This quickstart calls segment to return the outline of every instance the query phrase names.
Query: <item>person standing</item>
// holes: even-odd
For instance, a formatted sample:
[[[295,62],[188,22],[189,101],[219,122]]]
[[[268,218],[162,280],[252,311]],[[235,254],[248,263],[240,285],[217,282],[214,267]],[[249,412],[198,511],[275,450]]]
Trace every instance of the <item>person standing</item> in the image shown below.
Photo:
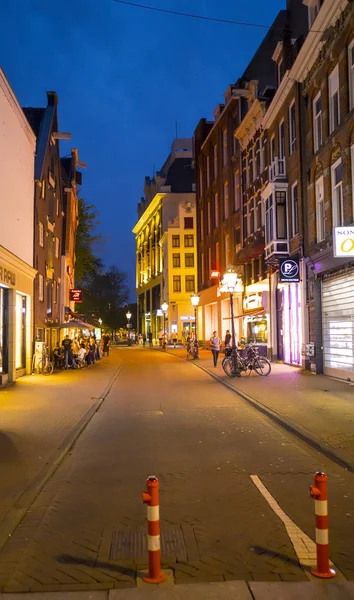
[[[153,336],[152,331],[149,331],[148,334],[148,338],[150,347],[154,346],[153,345]]]
[[[210,339],[211,349],[213,357],[214,367],[217,367],[218,358],[220,350],[220,347],[221,341],[217,334],[217,331],[214,331],[213,334],[212,338]]]
[[[65,369],[69,369],[69,361],[71,364],[72,368],[76,368],[76,364],[72,351],[72,341],[67,334],[62,342],[62,345],[64,349]]]
[[[225,338],[224,342],[225,346],[225,349],[230,346],[231,336],[230,332],[228,331],[230,330],[226,330]]]
[[[102,336],[103,342],[103,354],[107,356],[108,358],[109,354],[110,338],[110,337],[108,333],[107,332]]]
[[[173,347],[176,348],[178,340],[178,335],[176,330],[172,335],[172,339]]]

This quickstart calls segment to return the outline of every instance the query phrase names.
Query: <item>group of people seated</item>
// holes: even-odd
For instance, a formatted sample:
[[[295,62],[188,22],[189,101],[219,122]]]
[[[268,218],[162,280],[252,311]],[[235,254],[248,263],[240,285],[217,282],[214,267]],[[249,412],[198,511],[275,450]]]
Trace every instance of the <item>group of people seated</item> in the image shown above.
[[[93,364],[96,360],[100,360],[105,350],[104,343],[104,339],[98,342],[94,336],[86,338],[76,336],[73,340],[67,334],[61,344],[57,343],[53,351],[54,359],[54,368],[58,369],[79,368]]]

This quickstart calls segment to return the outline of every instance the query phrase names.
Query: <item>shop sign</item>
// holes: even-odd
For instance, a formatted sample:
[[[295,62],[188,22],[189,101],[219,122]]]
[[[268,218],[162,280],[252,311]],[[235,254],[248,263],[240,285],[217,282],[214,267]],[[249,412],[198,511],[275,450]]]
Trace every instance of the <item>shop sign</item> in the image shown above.
[[[76,303],[82,303],[82,290],[78,289],[70,289],[69,291],[69,295],[70,301],[72,301]]]
[[[211,279],[218,278],[220,277],[220,273],[221,272],[213,270],[215,271],[211,271],[210,277]]]
[[[180,319],[182,321],[187,321],[189,320],[194,321],[194,316],[181,316]]]
[[[334,227],[334,257],[354,257],[354,227]]]
[[[256,309],[263,308],[262,299],[262,295],[260,294],[255,293],[255,294],[246,295],[244,299],[243,304],[244,311],[252,311]]]
[[[16,284],[16,276],[15,274],[4,267],[0,265],[0,281],[7,285],[10,285],[15,286]]]
[[[280,275],[280,283],[296,283],[300,282],[300,276],[299,259],[286,259],[280,261],[280,265],[279,269]]]

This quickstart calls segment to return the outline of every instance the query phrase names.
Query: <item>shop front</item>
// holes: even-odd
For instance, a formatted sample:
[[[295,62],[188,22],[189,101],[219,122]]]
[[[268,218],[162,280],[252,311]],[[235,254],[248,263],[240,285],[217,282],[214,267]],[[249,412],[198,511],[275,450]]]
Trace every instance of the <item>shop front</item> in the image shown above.
[[[253,342],[257,344],[262,355],[268,356],[269,334],[269,315],[267,312],[267,300],[269,292],[264,290],[269,286],[268,280],[263,281],[258,284],[254,284],[247,286],[243,300],[242,336],[243,340],[247,343]]]
[[[0,246],[0,385],[15,381],[20,376],[31,373],[33,326],[32,314],[33,298],[33,284],[36,271],[24,262],[4,248]]]

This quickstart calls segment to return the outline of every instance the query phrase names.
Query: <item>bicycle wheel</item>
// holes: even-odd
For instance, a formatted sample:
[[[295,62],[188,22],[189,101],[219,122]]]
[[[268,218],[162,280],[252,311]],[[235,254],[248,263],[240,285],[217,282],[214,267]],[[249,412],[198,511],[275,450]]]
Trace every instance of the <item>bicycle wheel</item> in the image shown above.
[[[53,363],[47,358],[45,358],[41,361],[40,366],[40,372],[44,375],[49,375],[53,373],[54,367]]]
[[[267,376],[270,374],[271,370],[271,365],[268,359],[264,357],[257,357],[254,362],[254,369],[258,375],[263,376]]]
[[[222,366],[224,371],[227,376],[231,377],[235,377],[237,373],[236,372],[234,368],[234,365],[232,357],[227,357],[229,358],[224,359],[222,363]]]

